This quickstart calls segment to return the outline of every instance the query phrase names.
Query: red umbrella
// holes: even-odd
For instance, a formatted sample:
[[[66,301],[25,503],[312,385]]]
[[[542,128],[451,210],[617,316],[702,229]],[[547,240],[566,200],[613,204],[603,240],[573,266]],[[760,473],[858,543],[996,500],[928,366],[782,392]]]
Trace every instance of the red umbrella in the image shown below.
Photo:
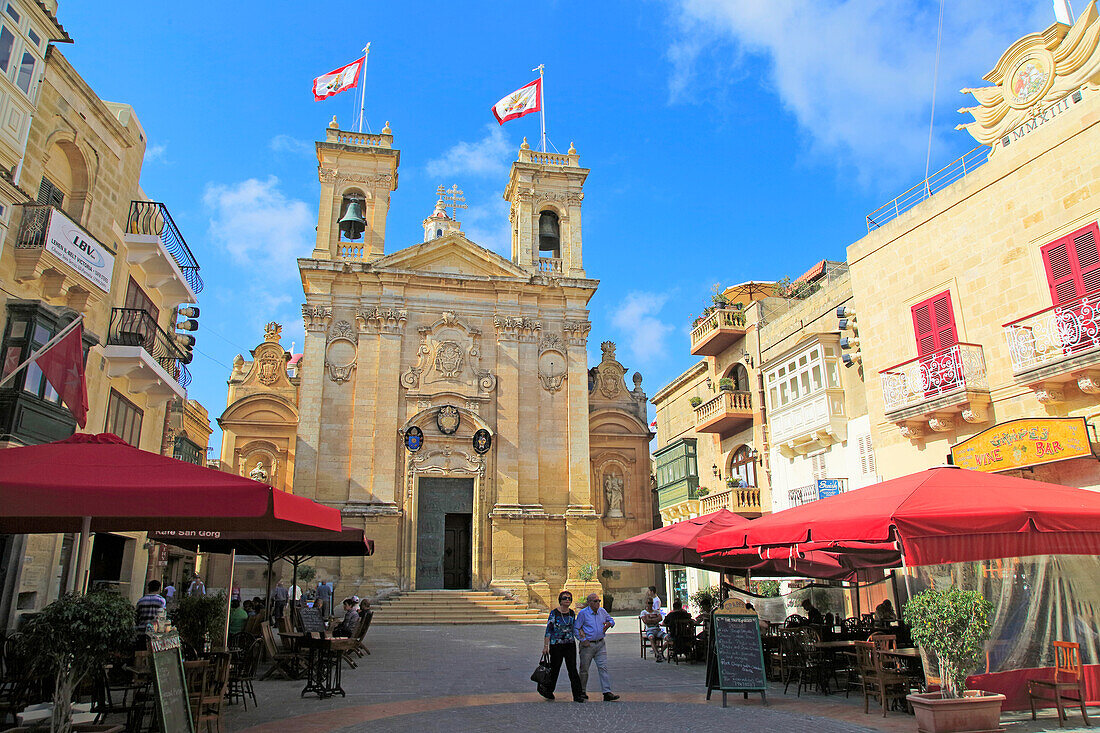
[[[699,517],[678,522],[603,547],[603,558],[609,560],[672,564],[713,570],[718,563],[709,563],[702,560],[695,548],[699,538],[723,529],[740,527],[748,524],[750,520],[724,509],[719,510]]]
[[[66,440],[40,445],[7,449],[0,454],[0,533],[80,532],[89,518],[91,531],[205,530],[214,531],[341,530],[339,511],[250,479],[133,448],[116,436],[106,433],[98,435],[76,434]]]
[[[860,543],[887,543],[899,540],[906,564],[923,565],[1045,554],[1100,554],[1100,492],[950,467],[940,467],[833,496],[767,516],[744,527],[733,527],[700,538],[697,548],[706,563],[708,554],[733,549],[763,546],[801,545],[805,543],[841,543],[849,554],[858,553]]]

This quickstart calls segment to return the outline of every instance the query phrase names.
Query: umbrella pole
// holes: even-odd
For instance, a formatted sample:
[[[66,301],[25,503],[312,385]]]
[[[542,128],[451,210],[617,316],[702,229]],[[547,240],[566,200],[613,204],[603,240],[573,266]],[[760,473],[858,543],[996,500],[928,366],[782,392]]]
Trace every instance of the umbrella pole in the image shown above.
[[[272,611],[271,594],[272,580],[274,560],[274,555],[269,555],[267,559],[268,564],[267,573],[267,579],[265,601],[265,618],[269,623],[271,620],[271,609]]]
[[[232,597],[232,590],[234,579],[234,569],[236,549],[231,549],[230,558],[229,578],[226,598],[226,616],[224,630],[224,645],[227,649],[229,645],[228,635],[229,633],[229,616]]]
[[[300,599],[296,597],[297,587],[298,571],[301,560],[299,556],[294,556],[291,558],[292,564],[292,583],[290,591],[291,598],[289,616],[290,628],[295,628],[296,620],[295,614],[300,603]]]
[[[90,540],[90,526],[91,516],[84,516],[82,520],[81,536],[78,553],[76,574],[74,586],[75,593],[83,594],[87,592],[87,569],[88,555]]]

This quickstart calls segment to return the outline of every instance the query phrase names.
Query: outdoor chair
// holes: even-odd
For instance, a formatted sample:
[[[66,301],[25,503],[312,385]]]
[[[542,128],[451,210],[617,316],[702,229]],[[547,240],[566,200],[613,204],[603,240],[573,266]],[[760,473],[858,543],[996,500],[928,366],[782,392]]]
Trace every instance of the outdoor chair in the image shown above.
[[[845,635],[857,635],[861,629],[861,623],[859,618],[854,617],[850,617],[843,620],[842,625],[842,630]]]
[[[808,621],[805,617],[798,614],[792,614],[785,619],[784,626],[787,628],[798,628],[808,623]]]
[[[196,733],[204,723],[208,732],[216,730],[221,733],[221,723],[222,711],[227,695],[231,666],[229,653],[215,653],[199,704],[198,714],[194,719]]]
[[[640,655],[643,660],[647,658],[647,652],[649,648],[649,641],[645,635],[646,627],[641,617],[638,617],[640,649]]]
[[[247,648],[243,649],[237,657],[238,662],[232,665],[229,679],[228,696],[230,703],[239,698],[243,702],[245,710],[247,710],[247,700],[250,696],[255,706],[257,703],[253,683],[261,654],[263,650],[263,642],[257,638],[252,640]]]
[[[197,722],[201,708],[203,697],[208,687],[208,681],[211,671],[211,665],[209,660],[196,660],[192,661],[184,661],[184,674],[192,720]]]
[[[1054,641],[1055,667],[1053,680],[1028,679],[1027,683],[1032,719],[1036,719],[1036,699],[1043,701],[1053,701],[1059,715],[1059,726],[1063,727],[1067,717],[1063,702],[1067,701],[1074,705],[1079,706],[1085,725],[1091,727],[1085,706],[1086,695],[1084,679],[1082,672],[1078,643],[1059,641]]]
[[[667,654],[669,661],[675,661],[678,666],[680,656],[689,660],[693,659],[695,650],[695,643],[694,622],[690,619],[679,619],[668,625]]]
[[[0,645],[0,724],[10,717],[13,725],[16,721],[16,713],[22,710],[31,700],[34,683],[28,671],[26,661],[20,654],[19,643],[22,635],[17,632],[7,636]]]
[[[890,700],[904,700],[909,691],[908,679],[903,675],[895,671],[883,668],[878,654],[872,642],[856,642],[855,650],[861,683],[861,689],[864,699],[865,714],[869,714],[869,699],[873,697],[879,700],[881,704],[883,717],[886,717]]]
[[[822,653],[814,647],[818,637],[816,633],[808,629],[802,629],[799,633],[784,635],[781,639],[781,647],[784,653],[785,676],[784,680],[784,694],[786,694],[792,678],[797,677],[796,696],[800,696],[803,687],[809,689],[815,684],[821,689],[825,688],[826,683],[824,678],[826,673]]]
[[[280,651],[277,646],[269,622],[261,622],[261,631],[265,650],[272,663],[272,665],[260,680],[266,680],[277,672],[282,672],[287,679],[299,679],[301,672],[301,664],[299,656],[295,652]]]

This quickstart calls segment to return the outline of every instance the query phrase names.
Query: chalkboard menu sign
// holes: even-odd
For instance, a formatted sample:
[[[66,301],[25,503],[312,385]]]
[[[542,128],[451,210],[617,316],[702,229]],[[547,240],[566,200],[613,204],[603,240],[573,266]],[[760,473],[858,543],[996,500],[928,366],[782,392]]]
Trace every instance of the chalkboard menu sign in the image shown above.
[[[324,621],[319,610],[307,606],[303,606],[298,609],[300,630],[305,633],[325,633],[326,629]]]
[[[767,684],[765,675],[758,617],[755,611],[746,607],[743,601],[736,599],[729,599],[712,614],[708,667],[707,694],[708,700],[712,690],[717,689],[723,691],[723,706],[726,706],[726,692],[744,692],[747,699],[749,692],[760,692],[765,705]]]
[[[194,731],[180,648],[180,641],[177,633],[152,634],[148,641],[151,654],[160,727],[161,733],[190,733]]]

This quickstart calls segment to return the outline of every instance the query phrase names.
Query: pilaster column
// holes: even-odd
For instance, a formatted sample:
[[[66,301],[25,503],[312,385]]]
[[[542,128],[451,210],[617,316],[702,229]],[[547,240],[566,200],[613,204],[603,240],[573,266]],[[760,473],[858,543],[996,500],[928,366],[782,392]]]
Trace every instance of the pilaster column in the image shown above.
[[[306,335],[303,348],[301,390],[298,407],[299,419],[295,449],[295,472],[293,485],[295,493],[310,498],[316,497],[321,420],[321,404],[323,395],[326,336],[328,326],[332,319],[332,308],[328,306],[305,304],[302,309]]]

